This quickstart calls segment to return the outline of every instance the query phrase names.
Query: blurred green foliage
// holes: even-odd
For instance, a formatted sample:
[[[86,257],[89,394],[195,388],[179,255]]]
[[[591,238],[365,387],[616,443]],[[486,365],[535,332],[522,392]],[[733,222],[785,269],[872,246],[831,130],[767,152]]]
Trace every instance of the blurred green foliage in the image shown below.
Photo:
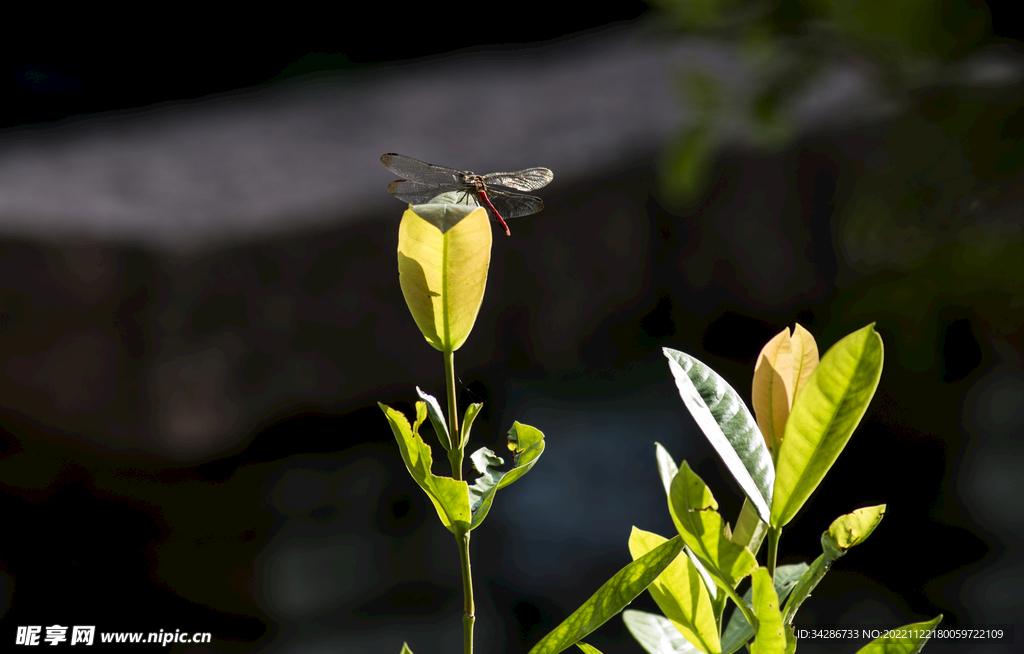
[[[836,67],[855,68],[877,87],[881,121],[888,122],[883,145],[862,164],[855,179],[839,180],[831,230],[839,264],[835,304],[845,319],[855,321],[888,314],[904,347],[901,364],[915,370],[937,369],[938,316],[948,306],[967,314],[988,333],[1005,339],[1024,327],[1024,250],[1020,216],[1024,207],[1024,61],[1014,46],[992,36],[990,9],[980,0],[654,0],[668,29],[681,36],[711,38],[734,45],[745,68],[743,88],[730,87],[720,74],[693,65],[679,72],[680,96],[691,111],[683,127],[664,151],[662,193],[669,202],[688,203],[700,196],[710,163],[739,123],[749,146],[777,152],[794,142],[798,128],[793,111],[794,101]]]

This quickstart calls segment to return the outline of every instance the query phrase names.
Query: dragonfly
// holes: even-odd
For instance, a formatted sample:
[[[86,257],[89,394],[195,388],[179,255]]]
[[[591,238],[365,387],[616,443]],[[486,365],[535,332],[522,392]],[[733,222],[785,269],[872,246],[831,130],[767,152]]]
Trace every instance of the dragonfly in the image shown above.
[[[487,210],[491,220],[497,220],[509,236],[510,231],[505,220],[537,213],[543,209],[543,202],[540,198],[515,191],[533,191],[543,187],[553,180],[552,170],[540,167],[511,172],[501,172],[482,175],[423,162],[404,155],[391,153],[382,155],[381,163],[392,172],[405,179],[393,181],[388,187],[388,191],[398,199],[413,204],[429,203],[436,196],[449,192],[462,192],[464,197],[473,195]],[[503,190],[495,187],[502,187],[515,190]]]

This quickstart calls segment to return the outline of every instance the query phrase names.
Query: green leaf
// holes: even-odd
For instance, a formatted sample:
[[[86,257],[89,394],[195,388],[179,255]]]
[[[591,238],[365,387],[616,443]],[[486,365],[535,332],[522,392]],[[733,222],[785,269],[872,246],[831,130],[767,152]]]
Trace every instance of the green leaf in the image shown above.
[[[793,359],[791,349],[791,335],[787,326],[766,344],[758,355],[753,378],[751,399],[758,426],[770,451],[777,454],[782,441],[785,423],[788,416],[793,395]]]
[[[483,298],[490,258],[492,232],[486,211],[481,208],[474,209],[452,204],[413,205],[405,213],[399,227],[398,264],[402,291],[414,319],[428,343],[440,351],[451,352],[460,348],[467,338],[474,324]]]
[[[661,616],[646,612],[634,610],[625,610],[623,614],[623,620],[627,628],[640,645],[650,654],[695,654],[699,651],[681,635],[669,620]]]
[[[723,654],[731,654],[739,649],[754,635],[754,631],[740,610],[735,609],[722,635],[722,648]],[[777,566],[774,581],[774,586],[780,603],[784,601],[809,567],[806,563]],[[752,604],[752,588],[747,590],[743,597],[748,604]]]
[[[758,624],[756,638],[750,649],[751,654],[785,654],[787,642],[780,607],[780,601],[767,568],[760,567],[752,573],[753,608]]]
[[[821,540],[823,552],[811,565],[798,580],[793,593],[785,607],[783,620],[790,625],[798,609],[825,575],[834,561],[844,555],[848,549],[863,542],[877,527],[885,513],[886,504],[857,509],[836,519],[822,535]]]
[[[894,630],[897,635],[904,635],[899,632],[908,632],[905,637],[879,637],[858,651],[857,654],[918,654],[922,649],[931,636],[931,631],[937,627],[943,616],[941,614],[932,620],[909,624]]]
[[[786,424],[784,437],[778,456],[770,525],[778,527],[788,524],[815,490],[840,454],[865,412],[879,382],[883,360],[882,342],[872,324],[845,337],[828,351],[795,398],[792,410]]]
[[[717,511],[718,504],[703,480],[690,469],[684,460],[682,466],[673,481],[670,492],[669,507],[674,523],[686,544],[700,560],[718,585],[732,589],[745,577],[758,567],[755,559],[749,550],[732,542],[723,532],[725,524]]]
[[[588,644],[580,642],[581,643],[576,643],[577,647],[581,650],[586,654],[602,654],[599,650],[592,646]]]
[[[731,538],[733,542],[750,550],[752,554],[756,555],[769,527],[758,517],[756,511],[749,500],[745,498]]]
[[[823,550],[827,552],[831,550],[841,553],[834,558],[836,558],[850,548],[861,543],[869,537],[880,523],[886,512],[886,504],[865,507],[839,517],[831,524],[829,529],[822,535]]]
[[[467,406],[465,412],[461,430],[461,440],[460,447],[463,448],[468,444],[471,428],[483,405],[482,403],[475,403]]]
[[[669,495],[672,481],[679,470],[671,456],[660,443],[656,443],[656,458],[658,470],[660,477],[665,489],[666,495]]]
[[[666,496],[670,496],[670,492],[672,480],[678,472],[678,468],[665,448],[656,442],[656,457],[658,469],[662,482],[665,488]],[[716,586],[709,574],[689,547],[684,547],[684,551],[700,573],[704,581],[712,600],[716,600],[717,596]],[[725,596],[722,597],[720,602],[713,602],[716,609],[715,614],[719,616],[724,605]]]
[[[797,611],[804,601],[810,596],[810,592],[814,589],[828,571],[833,560],[822,554],[815,559],[797,582],[789,599],[784,608],[783,615],[785,624],[791,624]]]
[[[679,556],[647,589],[664,614],[686,639],[705,654],[721,654],[721,647],[712,602],[699,572],[687,556]],[[630,553],[636,559],[668,540],[658,535],[634,527],[629,540]]]
[[[734,389],[705,364],[679,351],[663,348],[681,398],[695,420],[757,511],[759,517],[765,522],[769,521],[775,471],[763,437],[753,417]]]
[[[528,654],[557,654],[583,639],[624,608],[649,586],[677,557],[683,546],[682,539],[675,537],[620,570],[577,610],[533,647]]]
[[[403,645],[400,654],[413,654],[412,650],[408,647],[407,643],[403,642]]]
[[[435,397],[422,391],[419,387],[416,387],[417,394],[426,404],[428,415],[435,432],[442,446],[447,450],[452,450],[451,439],[449,431],[441,409]]]
[[[499,484],[498,488],[504,488],[510,485],[526,474],[535,464],[545,449],[544,434],[539,430],[531,426],[522,424],[518,422],[514,422],[513,426],[508,433],[507,443],[509,448],[514,454],[514,463],[515,467],[504,476]]]
[[[471,455],[471,461],[480,476],[469,489],[469,495],[472,518],[470,529],[475,529],[486,518],[498,489],[506,487],[524,475],[531,469],[544,449],[543,434],[534,428],[516,422],[510,432],[523,433],[522,437],[517,436],[518,442],[529,442],[526,452],[517,458],[517,466],[506,472],[496,469],[505,462],[488,448],[481,448]]]
[[[446,477],[439,477],[432,474],[432,454],[430,448],[418,434],[418,429],[426,418],[427,410],[424,402],[416,402],[417,419],[415,425],[411,426],[405,416],[399,411],[378,403],[387,418],[398,443],[403,460],[412,477],[424,491],[433,504],[443,524],[452,532],[458,534],[469,530],[471,516],[467,483]]]
[[[503,459],[497,456],[489,448],[482,448],[474,452],[470,457],[474,467],[480,474],[479,478],[469,488],[469,496],[472,519],[470,529],[475,529],[486,517],[491,507],[494,496],[499,487],[499,482],[507,473],[496,468],[504,464]]]

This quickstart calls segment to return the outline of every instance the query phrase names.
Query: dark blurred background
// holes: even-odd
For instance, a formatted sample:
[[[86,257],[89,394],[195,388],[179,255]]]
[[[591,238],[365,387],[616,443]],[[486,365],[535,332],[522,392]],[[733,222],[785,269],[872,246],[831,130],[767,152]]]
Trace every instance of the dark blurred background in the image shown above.
[[[822,348],[872,321],[887,347],[882,383],[863,423],[815,496],[782,537],[782,563],[812,560],[830,520],[859,506],[887,502],[890,513],[871,539],[837,563],[796,619],[800,626],[896,626],[944,613],[944,626],[983,627],[1021,622],[1024,357],[1024,67],[1013,3],[964,0],[841,3],[822,0],[698,2],[473,6],[378,4],[344,16],[303,10],[227,15],[169,12],[158,19],[80,9],[9,14],[0,145],[0,499],[8,525],[0,539],[0,638],[13,639],[18,625],[95,624],[99,631],[210,631],[214,643],[172,652],[396,652],[406,640],[417,654],[461,651],[460,586],[456,547],[403,466],[377,401],[411,411],[417,385],[442,397],[442,361],[416,331],[397,284],[395,244],[402,207],[384,191],[393,177],[377,161],[385,151],[479,172],[543,165],[555,171],[544,212],[512,222],[512,238],[496,235],[487,294],[472,337],[455,358],[463,402],[485,402],[470,445],[501,451],[514,419],[544,430],[549,448],[529,476],[500,494],[487,521],[473,536],[478,652],[526,651],[625,563],[630,525],[670,536],[673,530],[654,464],[655,440],[704,476],[731,522],[742,498],[678,399],[660,347],[680,348],[711,365],[748,399],[754,360],[764,341],[798,320]],[[616,617],[588,640],[607,654],[641,651]],[[1009,652],[1009,646],[932,642],[926,651]],[[858,645],[803,643],[800,651],[854,652]],[[633,607],[654,609],[646,594]]]

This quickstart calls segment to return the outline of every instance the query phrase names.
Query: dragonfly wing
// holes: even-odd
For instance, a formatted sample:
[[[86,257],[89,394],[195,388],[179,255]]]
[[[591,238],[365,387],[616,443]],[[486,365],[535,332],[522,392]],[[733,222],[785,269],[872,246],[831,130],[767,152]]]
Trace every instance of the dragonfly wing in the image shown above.
[[[459,190],[462,186],[461,181],[464,176],[463,171],[427,163],[400,154],[390,153],[382,155],[381,160],[384,166],[397,175],[406,179],[419,182],[442,185],[447,184],[453,187],[444,190]]]
[[[521,191],[532,191],[542,188],[552,181],[554,175],[550,169],[538,167],[514,172],[500,173],[493,173],[483,176],[484,184],[501,186]]]
[[[517,193],[503,191],[491,188],[487,190],[487,197],[503,218],[508,219],[529,215],[539,212],[544,208],[543,201],[538,197]]]
[[[388,190],[394,197],[411,204],[422,204],[429,203],[433,198],[446,192],[457,189],[446,188],[436,185],[407,180],[397,180],[388,185]]]

